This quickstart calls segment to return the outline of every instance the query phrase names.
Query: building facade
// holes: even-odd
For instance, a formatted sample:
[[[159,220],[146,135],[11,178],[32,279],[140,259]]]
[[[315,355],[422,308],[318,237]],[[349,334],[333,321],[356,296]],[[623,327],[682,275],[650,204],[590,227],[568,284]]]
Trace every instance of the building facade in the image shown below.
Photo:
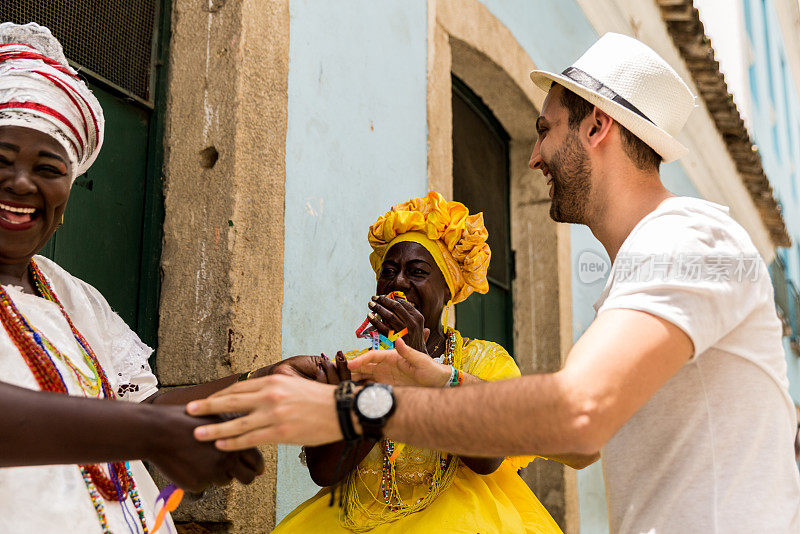
[[[99,90],[108,93],[109,142],[94,174],[79,181],[72,252],[80,245],[120,262],[113,276],[93,271],[57,240],[51,253],[75,274],[95,283],[148,343],[158,344],[154,365],[163,388],[198,383],[295,355],[360,347],[353,334],[374,291],[366,228],[394,204],[434,189],[484,213],[492,236],[491,293],[455,308],[455,324],[466,333],[502,342],[526,374],[558,370],[571,345],[593,321],[593,305],[611,266],[603,248],[585,227],[558,225],[549,219],[549,199],[544,177],[527,167],[541,103],[527,75],[534,68],[562,71],[607,30],[636,36],[660,53],[700,97],[681,139],[692,152],[682,160],[662,166],[662,176],[670,190],[731,206],[732,214],[752,235],[761,255],[773,263],[776,248],[799,234],[795,181],[800,170],[797,92],[771,91],[762,56],[753,54],[759,96],[741,105],[737,91],[735,117],[719,84],[721,64],[691,55],[708,43],[690,0],[138,0],[129,13],[114,11],[116,2],[96,2],[92,14],[61,7],[57,18],[37,1],[12,0],[12,8],[0,7],[0,18],[55,26],[69,56]],[[174,516],[184,532],[265,532],[317,489],[298,460],[299,447],[263,447],[268,472],[248,488],[235,485],[187,497]],[[580,472],[539,459],[522,474],[566,532],[607,532],[602,473],[598,463]],[[104,27],[94,28],[85,19],[105,9],[120,20],[149,19],[137,40],[151,45],[140,53],[145,64],[138,84],[113,77],[133,67],[111,65],[111,57],[91,66],[68,30],[66,14],[93,30],[90,39],[123,38]],[[798,72],[790,43],[773,36],[782,22],[775,6],[780,0],[767,0],[774,26],[768,48],[754,32],[749,42],[796,88]],[[787,287],[800,287],[800,248],[779,248],[778,261],[787,266]],[[122,192],[132,206],[104,214],[98,190],[107,187],[107,196]],[[800,378],[792,337],[787,335],[787,358],[795,378]],[[800,321],[800,300],[784,312],[790,325]],[[765,153],[769,139],[779,139],[774,157]],[[118,226],[97,227],[98,221],[121,220]],[[762,159],[754,160],[750,132]],[[740,0],[755,10],[761,0]],[[777,135],[765,118],[776,117]],[[140,151],[121,160],[130,146]],[[800,381],[792,380],[796,400]]]

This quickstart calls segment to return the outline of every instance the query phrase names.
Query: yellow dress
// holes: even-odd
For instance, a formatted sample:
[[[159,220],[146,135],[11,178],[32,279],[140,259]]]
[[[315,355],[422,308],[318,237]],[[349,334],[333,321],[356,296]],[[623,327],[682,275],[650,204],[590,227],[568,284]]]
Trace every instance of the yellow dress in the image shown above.
[[[365,458],[349,475],[337,491],[345,491],[345,507],[329,506],[331,488],[325,488],[297,508],[280,523],[273,532],[281,534],[369,532],[373,534],[403,534],[458,533],[471,534],[562,533],[556,523],[516,471],[534,460],[532,456],[507,458],[495,472],[489,475],[478,475],[452,455],[406,445],[394,461],[390,484],[382,486],[388,467],[385,441],[376,445]],[[453,363],[458,369],[489,382],[520,376],[520,371],[508,353],[499,344],[474,339],[465,345],[459,333],[453,330],[456,339]],[[354,351],[348,357],[360,354]]]

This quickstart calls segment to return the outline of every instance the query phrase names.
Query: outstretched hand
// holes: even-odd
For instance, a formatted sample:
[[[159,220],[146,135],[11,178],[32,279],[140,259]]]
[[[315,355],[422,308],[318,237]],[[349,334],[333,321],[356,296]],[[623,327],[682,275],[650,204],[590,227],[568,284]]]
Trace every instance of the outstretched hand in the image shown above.
[[[381,350],[368,352],[350,361],[349,366],[353,381],[365,380],[379,382],[399,386],[445,387],[452,371],[450,367],[436,362],[427,354],[411,348],[401,339],[396,339],[395,344],[395,350]]]
[[[198,427],[193,434],[199,441],[214,441],[219,450],[240,450],[266,443],[282,443],[302,445],[320,445],[342,439],[335,408],[334,395],[334,386],[304,379],[277,374],[270,376],[239,382],[207,398],[189,403],[186,408],[188,413],[195,416],[231,413],[246,413],[241,417],[225,422]]]

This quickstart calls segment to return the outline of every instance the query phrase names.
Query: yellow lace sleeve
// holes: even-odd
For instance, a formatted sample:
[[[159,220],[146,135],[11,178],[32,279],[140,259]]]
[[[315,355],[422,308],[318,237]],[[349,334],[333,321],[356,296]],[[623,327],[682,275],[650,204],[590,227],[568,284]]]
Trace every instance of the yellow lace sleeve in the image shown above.
[[[518,377],[522,374],[513,359],[505,349],[497,343],[481,340],[472,340],[464,348],[462,367],[464,371],[484,381],[499,381]],[[526,467],[538,456],[513,456],[506,459],[517,470]]]
[[[479,340],[472,340],[463,348],[463,359],[460,367],[466,372],[484,381],[496,381],[519,377],[521,373],[513,359],[503,347],[494,342]]]

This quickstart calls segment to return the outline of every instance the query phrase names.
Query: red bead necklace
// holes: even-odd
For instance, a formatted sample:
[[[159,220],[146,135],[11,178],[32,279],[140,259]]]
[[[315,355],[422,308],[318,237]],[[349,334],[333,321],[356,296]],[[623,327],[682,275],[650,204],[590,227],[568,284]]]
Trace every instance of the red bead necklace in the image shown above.
[[[42,391],[61,393],[68,393],[64,380],[44,346],[41,336],[29,323],[16,307],[6,290],[0,286],[0,320],[9,336],[26,362]],[[112,400],[115,396],[106,374],[89,344],[75,326],[47,280],[32,259],[30,269],[36,288],[40,296],[57,304],[70,327],[77,343],[96,369],[100,379],[103,396]],[[119,482],[118,486],[104,473],[99,465],[80,465],[86,471],[100,494],[108,501],[124,501],[134,486],[132,478],[122,461],[108,464]],[[121,488],[121,493],[116,488]]]

